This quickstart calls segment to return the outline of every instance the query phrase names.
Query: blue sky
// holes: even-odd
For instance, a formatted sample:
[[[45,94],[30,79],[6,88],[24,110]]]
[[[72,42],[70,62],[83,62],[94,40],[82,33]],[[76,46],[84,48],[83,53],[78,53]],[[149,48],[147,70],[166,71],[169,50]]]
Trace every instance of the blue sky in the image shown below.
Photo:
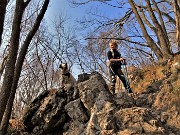
[[[51,19],[55,19],[52,17],[56,16],[61,13],[66,14],[68,15],[66,16],[70,16],[76,12],[77,12],[77,9],[73,8],[71,8],[67,0],[53,0],[50,2],[50,6],[49,6],[47,11],[46,13],[46,17],[47,21],[49,19],[53,20]]]
[[[66,15],[67,17],[72,19],[74,20],[76,18],[81,16],[83,14],[78,13],[80,12],[79,8],[72,8],[68,2],[67,0],[53,0],[50,2],[50,6],[49,6],[45,16],[46,20],[46,21],[50,21],[54,19],[54,17],[58,16],[60,14]],[[83,13],[82,11],[81,13]]]
[[[68,28],[72,28],[72,26],[76,26],[74,28],[80,27],[79,26],[79,24],[77,24],[76,20],[82,20],[83,17],[89,18],[90,14],[87,13],[92,9],[92,11],[97,11],[98,13],[98,15],[104,16],[110,19],[119,18],[119,16],[125,15],[123,14],[126,13],[121,10],[123,9],[112,7],[101,2],[94,1],[87,4],[81,5],[83,6],[74,7],[67,1],[69,0],[52,0],[51,2],[50,0],[50,5],[45,15],[46,23],[47,21],[50,26],[51,24],[51,22],[57,17],[59,17],[59,15],[63,15],[64,16],[68,19],[66,22],[67,29]],[[79,39],[84,39],[84,37],[80,37],[81,35],[85,35],[84,31],[82,32],[81,30],[81,33],[77,33],[79,37]],[[117,5],[117,1],[119,0],[113,0],[109,2],[110,4]],[[89,27],[88,32],[93,31],[94,29],[93,25],[92,27]],[[100,20],[99,17],[98,20]],[[79,29],[78,32],[80,32]],[[83,42],[83,40],[80,41]]]
[[[61,13],[62,13],[68,16],[67,17],[72,19],[73,22],[76,19],[78,19],[87,15],[87,10],[88,12],[90,8],[97,9],[104,15],[108,16],[109,17],[117,17],[123,12],[119,11],[122,9],[116,9],[118,8],[111,7],[100,2],[91,2],[85,5],[84,5],[77,7],[72,7],[72,5],[67,1],[69,0],[52,0],[48,9],[45,16],[47,21],[53,20],[55,16],[57,16]],[[116,3],[112,1],[111,3]]]

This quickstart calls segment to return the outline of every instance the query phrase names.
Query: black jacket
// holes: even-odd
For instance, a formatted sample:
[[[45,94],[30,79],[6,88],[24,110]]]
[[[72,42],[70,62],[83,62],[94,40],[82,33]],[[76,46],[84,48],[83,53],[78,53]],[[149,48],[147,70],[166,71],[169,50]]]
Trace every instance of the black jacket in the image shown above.
[[[107,56],[109,60],[113,58],[113,59],[117,59],[121,58],[121,54],[115,49],[111,50],[110,49],[107,53]],[[120,67],[121,66],[121,62],[119,61],[117,62],[111,62],[110,65],[111,67],[116,68]]]

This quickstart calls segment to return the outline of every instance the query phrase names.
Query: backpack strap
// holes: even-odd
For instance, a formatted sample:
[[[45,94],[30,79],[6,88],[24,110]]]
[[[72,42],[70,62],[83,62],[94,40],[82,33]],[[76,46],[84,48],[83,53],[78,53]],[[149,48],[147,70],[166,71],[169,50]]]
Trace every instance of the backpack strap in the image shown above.
[[[110,50],[113,57],[114,59],[114,52],[112,48],[111,50]]]

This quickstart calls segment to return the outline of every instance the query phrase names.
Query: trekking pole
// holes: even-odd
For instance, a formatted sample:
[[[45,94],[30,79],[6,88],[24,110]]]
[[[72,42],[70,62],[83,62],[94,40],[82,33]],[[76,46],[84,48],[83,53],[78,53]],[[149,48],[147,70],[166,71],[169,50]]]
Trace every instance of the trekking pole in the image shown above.
[[[124,64],[125,75],[127,80],[130,86],[130,82],[128,76],[128,72],[126,62]]]
[[[122,64],[124,68],[124,75],[127,87],[129,85],[130,88],[130,84],[128,79],[128,75],[127,68],[125,60],[124,61],[123,59]],[[129,90],[128,91],[129,93]]]
[[[125,58],[122,62],[124,74],[124,75],[127,79],[127,71]]]

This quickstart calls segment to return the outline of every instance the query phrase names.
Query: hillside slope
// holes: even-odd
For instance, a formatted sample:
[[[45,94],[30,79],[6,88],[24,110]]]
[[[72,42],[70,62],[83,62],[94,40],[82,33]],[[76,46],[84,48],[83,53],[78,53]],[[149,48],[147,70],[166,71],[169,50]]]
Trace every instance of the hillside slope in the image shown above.
[[[180,108],[179,104],[180,100],[180,75],[178,61],[179,63],[179,56],[173,61],[165,62],[158,64],[155,66],[144,67],[143,69],[136,69],[132,72],[131,85],[135,93],[136,91],[135,97],[129,96],[125,90],[118,90],[116,94],[111,94],[105,81],[99,73],[95,72],[88,74],[83,74],[79,75],[76,85],[69,83],[63,88],[52,89],[48,91],[43,92],[28,105],[24,113],[22,121],[24,128],[20,128],[18,134],[58,135],[180,135]]]

